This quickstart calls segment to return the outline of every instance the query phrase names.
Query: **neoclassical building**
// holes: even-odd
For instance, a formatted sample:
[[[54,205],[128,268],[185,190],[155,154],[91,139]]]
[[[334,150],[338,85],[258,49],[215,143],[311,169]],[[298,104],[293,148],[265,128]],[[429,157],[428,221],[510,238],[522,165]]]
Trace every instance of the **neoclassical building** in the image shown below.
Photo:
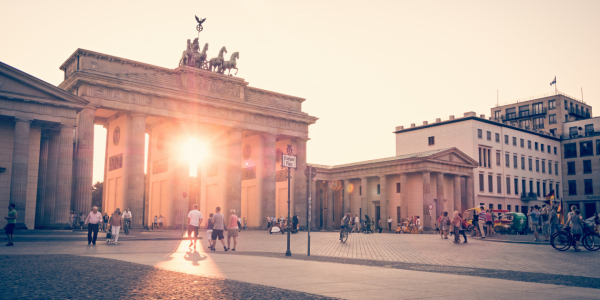
[[[317,176],[311,181],[312,217],[311,227],[318,229],[339,229],[341,218],[347,213],[360,216],[369,215],[374,221],[381,218],[386,228],[388,217],[392,217],[394,228],[402,218],[419,215],[425,228],[432,228],[436,216],[445,211],[451,212],[462,211],[473,206],[473,169],[477,167],[477,162],[456,148],[447,148],[341,165],[329,166],[309,164],[317,169]]]

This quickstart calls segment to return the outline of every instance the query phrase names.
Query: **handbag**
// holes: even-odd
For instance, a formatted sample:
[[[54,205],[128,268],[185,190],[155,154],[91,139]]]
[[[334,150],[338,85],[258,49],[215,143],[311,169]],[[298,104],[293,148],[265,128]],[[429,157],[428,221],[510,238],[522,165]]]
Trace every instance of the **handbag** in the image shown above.
[[[107,240],[108,239],[112,239],[112,234],[109,230],[106,235]]]

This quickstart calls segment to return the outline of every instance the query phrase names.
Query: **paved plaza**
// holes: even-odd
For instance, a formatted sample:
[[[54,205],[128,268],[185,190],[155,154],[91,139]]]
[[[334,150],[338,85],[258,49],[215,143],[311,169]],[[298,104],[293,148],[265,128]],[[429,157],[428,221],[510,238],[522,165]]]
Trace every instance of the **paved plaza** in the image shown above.
[[[336,232],[316,232],[311,234],[311,257],[306,256],[306,232],[292,235],[291,244],[292,258],[285,258],[286,236],[259,231],[241,231],[236,253],[217,247],[217,252],[206,252],[206,239],[194,251],[188,248],[189,242],[181,238],[181,231],[166,230],[157,232],[133,231],[129,236],[121,235],[119,245],[107,245],[101,238],[97,246],[87,246],[85,232],[30,232],[15,237],[15,247],[0,247],[2,281],[11,283],[0,287],[0,292],[16,298],[17,292],[26,291],[31,298],[78,298],[79,294],[61,287],[48,272],[58,269],[64,271],[60,277],[67,281],[80,282],[74,286],[86,290],[81,282],[97,280],[94,291],[102,291],[100,298],[274,298],[317,298],[321,296],[354,299],[384,299],[455,298],[472,299],[496,292],[508,297],[556,299],[597,299],[600,292],[600,255],[593,252],[558,252],[548,245],[508,243],[470,239],[469,243],[457,245],[436,235],[351,234],[346,244],[339,243]],[[90,276],[84,272],[86,264],[98,269],[100,274],[111,273],[112,265],[117,265],[117,284],[104,275]],[[163,282],[168,282],[176,288],[163,288]],[[9,270],[18,276],[6,277]]]

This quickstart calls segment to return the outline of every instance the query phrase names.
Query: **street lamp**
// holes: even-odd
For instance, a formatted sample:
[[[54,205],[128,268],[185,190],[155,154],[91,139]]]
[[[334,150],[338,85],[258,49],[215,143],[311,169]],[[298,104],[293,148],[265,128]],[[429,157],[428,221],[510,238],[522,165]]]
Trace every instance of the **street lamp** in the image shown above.
[[[287,144],[287,154],[282,153],[282,168],[288,168],[288,177],[287,175],[288,183],[288,202],[287,200],[288,207],[287,230],[287,247],[286,256],[291,256],[290,245],[291,226],[290,223],[290,207],[291,203],[290,198],[290,194],[291,170],[292,168],[296,169],[297,165],[297,156],[293,154],[292,146]]]

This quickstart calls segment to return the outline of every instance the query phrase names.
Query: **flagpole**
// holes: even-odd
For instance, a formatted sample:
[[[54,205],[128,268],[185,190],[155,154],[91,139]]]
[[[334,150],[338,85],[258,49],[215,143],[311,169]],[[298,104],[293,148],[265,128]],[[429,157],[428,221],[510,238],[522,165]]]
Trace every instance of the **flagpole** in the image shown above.
[[[555,95],[558,95],[557,90],[557,86],[556,75],[555,78],[555,85],[554,83],[555,87]]]

